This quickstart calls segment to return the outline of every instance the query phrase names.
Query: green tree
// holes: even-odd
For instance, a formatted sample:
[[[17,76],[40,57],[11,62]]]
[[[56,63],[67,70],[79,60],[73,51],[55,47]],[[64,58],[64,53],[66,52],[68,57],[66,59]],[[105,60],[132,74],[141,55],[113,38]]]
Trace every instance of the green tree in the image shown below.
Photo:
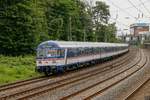
[[[48,29],[49,34],[51,37],[51,39],[62,40],[68,40],[70,23],[72,24],[69,19],[74,17],[71,16],[73,16],[75,8],[74,9],[75,5],[74,2],[71,0],[56,0],[50,1],[52,0],[47,0],[46,7],[47,7],[46,14]]]
[[[104,3],[106,2],[98,1],[96,2],[96,6],[93,7],[93,16],[94,24],[96,41],[105,41],[105,37],[106,33],[105,35],[106,29],[107,26],[105,25],[108,24],[109,17],[110,15],[109,10],[109,6]]]
[[[113,24],[108,24],[106,31],[107,34],[106,35],[107,41],[110,42],[118,42],[117,38],[116,40],[116,35],[115,34],[117,30],[115,24],[116,23],[111,23]]]
[[[1,0],[0,3],[0,31],[1,29],[0,36],[0,52],[1,54],[12,55],[18,55],[22,54],[31,53],[33,52],[38,40],[39,34],[40,32],[44,32],[45,35],[45,28],[41,25],[38,24],[40,23],[44,23],[41,14],[36,10],[37,6],[35,2],[35,0]]]
[[[51,35],[51,39],[60,40],[68,40],[79,41],[83,41],[86,33],[87,36],[86,35],[87,40],[90,39],[90,35],[87,34],[87,33],[91,32],[92,35],[92,27],[89,27],[92,22],[92,17],[91,17],[86,9],[86,7],[85,3],[79,0],[47,0],[47,9],[46,13],[48,26],[49,32],[50,37]]]
[[[110,14],[109,13],[109,6],[104,3],[105,2],[98,1],[96,2],[96,6],[93,7],[89,4],[80,0],[1,0],[0,3],[0,31],[1,29],[0,36],[0,54],[11,55],[19,55],[28,53],[32,53],[34,52],[37,45],[41,42],[46,40],[50,40],[81,41],[103,41],[114,42],[116,41],[115,36],[116,29],[115,24],[109,24],[108,22]]]
[[[78,5],[79,5],[79,10],[80,8],[79,12],[80,18],[80,27],[82,31],[83,37],[82,41],[93,41],[93,29],[92,14],[92,10],[90,6],[90,5],[85,2],[81,2],[81,0]]]

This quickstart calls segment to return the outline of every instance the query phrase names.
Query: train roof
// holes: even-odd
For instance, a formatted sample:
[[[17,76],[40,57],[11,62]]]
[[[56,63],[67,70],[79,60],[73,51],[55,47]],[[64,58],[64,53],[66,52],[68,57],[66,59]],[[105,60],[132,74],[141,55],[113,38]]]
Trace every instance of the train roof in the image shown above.
[[[69,41],[44,41],[46,42],[41,42],[43,43],[39,44],[38,48],[41,48],[47,46],[45,47],[58,48],[69,48],[84,47],[108,47],[123,46],[128,46],[128,44],[116,43],[112,43],[98,42],[83,42]]]

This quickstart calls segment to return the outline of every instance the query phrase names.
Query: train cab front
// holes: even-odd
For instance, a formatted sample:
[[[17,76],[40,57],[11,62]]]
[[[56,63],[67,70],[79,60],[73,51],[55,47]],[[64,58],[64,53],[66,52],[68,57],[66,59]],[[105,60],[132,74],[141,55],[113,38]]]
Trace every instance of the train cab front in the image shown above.
[[[36,66],[37,64],[36,69],[36,71],[40,73],[46,73],[44,74],[49,75],[57,71],[59,69],[56,67],[64,63],[64,50],[59,48],[54,47],[51,45],[45,44],[41,44],[43,45],[38,46],[37,51]]]

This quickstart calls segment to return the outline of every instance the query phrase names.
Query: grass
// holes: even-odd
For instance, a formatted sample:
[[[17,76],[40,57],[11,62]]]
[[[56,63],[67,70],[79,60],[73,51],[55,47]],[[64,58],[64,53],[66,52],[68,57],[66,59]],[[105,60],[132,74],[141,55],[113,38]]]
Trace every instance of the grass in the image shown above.
[[[5,56],[0,55],[0,85],[7,83],[13,82],[19,80],[27,79],[32,77],[39,76],[39,74],[35,72],[35,65],[36,67],[35,61],[35,57],[31,55],[26,56],[22,57],[21,56],[17,57],[13,57]]]

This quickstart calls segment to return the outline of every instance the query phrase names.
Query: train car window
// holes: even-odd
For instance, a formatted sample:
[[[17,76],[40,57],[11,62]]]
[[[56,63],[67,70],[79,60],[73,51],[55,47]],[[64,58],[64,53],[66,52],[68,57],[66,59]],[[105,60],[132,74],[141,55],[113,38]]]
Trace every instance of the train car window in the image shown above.
[[[109,50],[111,53],[113,49],[111,46]]]
[[[67,57],[75,57],[79,55],[80,53],[80,49],[76,48],[68,48]]]
[[[72,48],[68,48],[67,57],[73,57],[74,54],[73,53]]]
[[[64,57],[65,55],[65,50],[64,49],[60,49],[59,51],[58,49],[58,53],[60,57]]]
[[[84,48],[81,48],[81,55],[84,55]]]
[[[89,49],[90,48],[86,47],[86,52],[85,52],[87,56],[89,53]]]
[[[105,51],[107,52],[107,47],[105,47]]]
[[[101,48],[101,53],[105,52],[104,51],[104,48],[102,46]]]
[[[97,53],[99,53],[99,47],[95,48],[97,49]]]
[[[73,50],[74,54],[75,57],[78,56],[78,48],[74,48],[74,52]]]
[[[83,55],[86,55],[86,48],[83,48]]]
[[[94,55],[96,50],[94,47],[93,50]]]
[[[44,49],[38,49],[37,52],[37,57],[40,58],[46,57],[46,50]]]
[[[91,46],[90,50],[90,54],[94,53],[93,52],[93,48]]]
[[[111,47],[107,47],[109,53],[111,51]]]
[[[79,49],[77,47],[75,50],[75,56],[79,56]]]
[[[84,52],[83,50],[85,56],[87,53],[87,48],[84,48]]]
[[[80,46],[79,51],[79,56],[83,55],[82,54],[82,51]]]
[[[109,52],[110,47],[107,47],[107,52]]]
[[[90,51],[90,48],[88,46],[86,53],[86,55],[89,55]]]

